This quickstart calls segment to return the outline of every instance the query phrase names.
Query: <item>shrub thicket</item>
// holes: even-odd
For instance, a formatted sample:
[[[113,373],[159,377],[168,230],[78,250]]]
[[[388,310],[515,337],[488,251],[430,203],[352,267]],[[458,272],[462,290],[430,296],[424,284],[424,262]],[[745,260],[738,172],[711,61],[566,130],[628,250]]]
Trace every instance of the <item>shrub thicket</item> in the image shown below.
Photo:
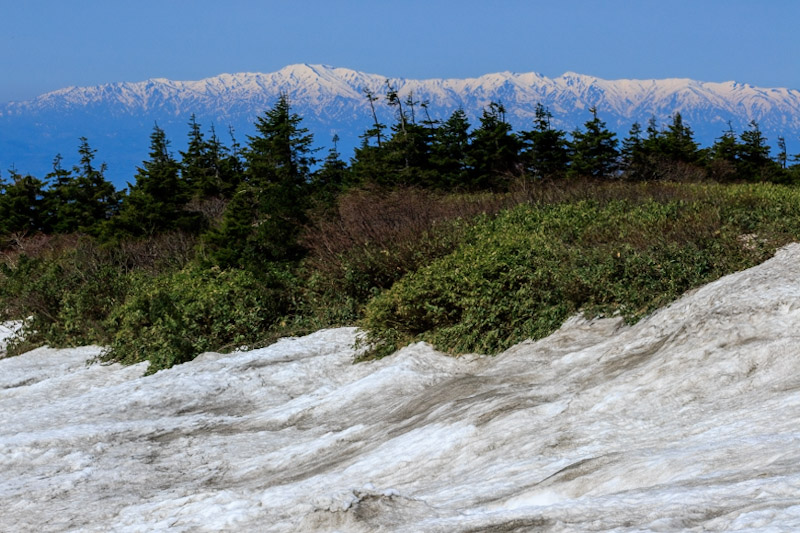
[[[380,291],[388,288],[404,275],[452,251],[460,240],[470,220],[477,215],[495,213],[515,200],[507,194],[448,194],[413,188],[354,190],[340,196],[334,211],[326,210],[316,213],[300,240],[309,251],[307,266],[315,275],[313,286],[323,291],[334,291],[351,299],[360,306]]]
[[[107,342],[110,338],[104,322],[111,310],[120,303],[127,289],[127,280],[123,272],[110,262],[108,254],[95,246],[94,242],[86,238],[61,237],[30,239],[20,244],[19,250],[6,254],[0,266],[0,320],[12,320],[25,319],[20,338],[10,344],[9,353],[13,354],[43,343],[56,347]]]
[[[800,236],[800,191],[770,185],[729,187],[692,185],[672,185],[676,190],[668,194],[663,183],[656,188],[656,197],[668,197],[660,201],[648,192],[648,187],[614,186],[594,200],[522,205],[475,224],[454,252],[409,274],[367,305],[364,323],[374,347],[371,355],[384,355],[412,340],[425,340],[450,353],[478,352],[495,353],[525,339],[542,337],[557,329],[566,318],[580,310],[591,316],[620,314],[632,322],[697,286],[764,260],[779,246]],[[607,193],[616,190],[623,199],[611,199]],[[669,197],[688,196],[689,200]]]
[[[287,297],[292,277],[286,272],[276,268],[258,278],[245,270],[226,270],[190,266],[179,271],[155,276],[137,275],[125,302],[113,309],[106,324],[113,333],[110,345],[101,359],[129,364],[149,361],[148,374],[192,359],[200,353],[211,350],[226,351],[242,346],[252,346],[258,344],[280,316],[287,312],[289,304]]]

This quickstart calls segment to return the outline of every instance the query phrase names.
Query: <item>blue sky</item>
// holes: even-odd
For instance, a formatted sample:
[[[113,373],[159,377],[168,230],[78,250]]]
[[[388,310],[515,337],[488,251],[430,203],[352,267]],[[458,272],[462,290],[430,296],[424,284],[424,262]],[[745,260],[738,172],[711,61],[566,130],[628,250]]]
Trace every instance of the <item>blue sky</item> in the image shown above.
[[[800,1],[784,0],[603,1],[441,0],[364,1],[138,0],[125,2],[116,0],[0,0],[0,101],[23,100],[60,87],[163,77],[184,80],[199,79],[225,72],[270,72],[292,63],[323,63],[391,76],[418,78],[475,76],[496,71],[537,72],[552,77],[569,70],[611,79],[685,77],[708,81],[734,80],[761,86],[800,87]]]

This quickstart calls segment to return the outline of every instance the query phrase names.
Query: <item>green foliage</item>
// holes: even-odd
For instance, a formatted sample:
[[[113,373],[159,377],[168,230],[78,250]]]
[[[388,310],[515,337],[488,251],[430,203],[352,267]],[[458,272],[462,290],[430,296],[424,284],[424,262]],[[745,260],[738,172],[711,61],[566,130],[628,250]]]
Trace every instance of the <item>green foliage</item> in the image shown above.
[[[188,147],[186,151],[181,153],[180,170],[182,179],[193,198],[199,199],[213,197],[231,198],[241,178],[243,170],[235,149],[235,139],[233,151],[224,146],[217,136],[212,126],[209,139],[205,138],[193,114],[189,123]]]
[[[757,122],[753,120],[750,124],[750,129],[746,130],[740,135],[741,143],[738,148],[738,172],[741,177],[749,181],[772,181],[781,170],[779,165],[770,158],[770,147],[766,144],[766,139],[761,132]]]
[[[622,140],[620,153],[623,175],[626,179],[640,181],[650,178],[651,165],[649,155],[642,137],[642,132],[641,125],[636,121],[631,127],[628,136]]]
[[[793,167],[787,170],[785,166],[787,156],[785,142],[779,139],[779,148],[778,161],[773,160],[770,156],[770,147],[766,144],[766,140],[755,121],[751,121],[749,129],[742,132],[738,141],[734,132],[730,126],[709,150],[710,155],[709,170],[712,177],[719,181],[773,182],[782,183],[795,181],[797,168]]]
[[[325,205],[329,205],[333,204],[338,194],[342,192],[348,180],[348,171],[346,163],[342,161],[336,145],[339,139],[338,135],[334,135],[333,139],[334,145],[330,150],[322,165],[311,177],[311,188],[313,192],[315,200]]]
[[[521,134],[523,141],[522,161],[528,175],[535,179],[560,177],[565,172],[569,155],[564,132],[553,128],[551,124],[552,115],[542,104],[537,104],[535,111],[534,128]]]
[[[105,222],[117,214],[119,209],[120,195],[115,189],[112,183],[105,178],[105,163],[95,168],[94,161],[96,151],[90,147],[86,138],[82,136],[79,147],[80,164],[73,167],[72,175],[73,179],[57,182],[53,192],[55,200],[52,210],[61,232],[67,233],[76,231],[97,237],[103,230]]]
[[[442,188],[453,190],[463,186],[467,182],[469,143],[469,133],[470,125],[464,110],[459,108],[439,127],[435,129],[431,150],[431,164],[439,177],[437,181]]]
[[[0,237],[7,236],[11,234],[19,234],[23,235],[36,233],[42,230],[46,219],[45,211],[44,184],[41,180],[29,175],[23,176],[11,170],[11,182],[6,182],[0,178]]]
[[[275,267],[257,277],[248,271],[188,266],[182,270],[157,276],[137,275],[126,301],[112,311],[108,320],[108,326],[114,333],[109,347],[101,359],[130,364],[149,360],[148,374],[190,360],[203,351],[227,351],[243,345],[252,346],[264,339],[265,333],[288,310],[287,287],[293,280],[286,270]]]
[[[480,125],[470,134],[471,142],[468,153],[468,163],[469,167],[467,187],[473,190],[487,189],[500,190],[507,190],[509,182],[520,174],[519,153],[521,146],[521,142],[507,121],[505,115],[505,108],[501,103],[491,102],[484,110],[480,120]]]
[[[103,323],[111,310],[122,300],[127,289],[127,280],[122,272],[111,263],[106,255],[87,239],[82,239],[76,242],[55,243],[53,250],[43,254],[30,255],[23,253],[0,263],[0,320],[9,320],[25,318],[24,338],[26,347],[46,344],[57,347],[87,344],[102,344],[108,342],[110,336]]]
[[[603,178],[613,177],[618,165],[618,156],[616,135],[607,129],[605,122],[599,119],[596,108],[592,107],[590,111],[592,115],[592,119],[586,122],[583,130],[577,129],[572,134],[572,140],[569,144],[570,148],[570,157],[568,175],[572,177],[580,177]]]
[[[800,192],[776,187],[747,188],[701,187],[682,188],[676,185],[666,189],[637,189],[639,198],[631,198],[631,187],[619,189],[621,199],[607,199],[570,201],[553,204],[523,205],[477,223],[454,252],[409,274],[367,304],[364,322],[377,355],[384,355],[412,340],[427,340],[445,351],[495,353],[527,338],[540,338],[556,330],[567,317],[581,310],[590,316],[620,314],[632,322],[681,295],[686,290],[764,260],[777,247],[800,235]],[[786,217],[794,217],[787,226]]]
[[[315,162],[311,146],[313,139],[305,128],[300,127],[301,118],[292,112],[287,95],[281,95],[274,108],[258,119],[256,126],[259,135],[249,137],[249,143],[244,152],[246,166],[244,181],[240,183],[226,209],[220,226],[211,230],[205,238],[207,256],[216,264],[225,267],[242,267],[257,270],[262,262],[296,260],[301,253],[296,241],[301,227],[305,220],[305,211],[308,201],[308,185],[310,181],[310,166]]]
[[[192,213],[185,208],[191,194],[189,186],[181,177],[178,163],[169,151],[169,143],[163,130],[156,125],[151,135],[149,159],[143,162],[136,175],[136,182],[130,186],[128,195],[124,198],[118,215],[111,220],[111,233],[114,238],[127,237],[151,237],[158,234],[179,230],[188,232],[197,231],[203,227],[201,217],[196,213]]]
[[[684,123],[680,113],[676,113],[665,130],[659,130],[655,118],[651,117],[647,129],[647,136],[643,138],[640,124],[634,123],[627,138],[623,139],[621,152],[621,166],[624,178],[637,181],[652,180],[687,181],[698,181],[704,179],[706,174],[705,167],[707,151],[699,149],[698,145],[694,140],[692,130]]]
[[[106,222],[117,213],[120,195],[104,177],[105,165],[94,166],[95,151],[90,147],[86,138],[81,138],[79,148],[80,162],[70,172],[61,166],[62,158],[59,154],[53,160],[53,171],[42,181],[31,176],[22,176],[11,170],[11,184],[0,179],[0,235],[16,234],[30,236],[40,232],[50,234],[83,233],[98,236]]]
[[[566,142],[565,132],[552,128],[550,111],[537,105],[532,131],[513,133],[500,103],[489,104],[474,130],[461,109],[444,122],[430,118],[427,105],[387,84],[385,102],[397,120],[388,129],[378,119],[377,96],[365,90],[373,122],[348,167],[335,146],[316,172],[312,139],[284,95],[259,120],[246,146],[223,147],[212,128],[206,137],[193,116],[189,123],[188,148],[174,160],[162,129],[154,128],[149,153],[126,197],[114,192],[85,137],[80,140],[80,163],[65,171],[58,156],[44,181],[10,171],[10,181],[0,180],[0,320],[26,318],[26,345],[112,344],[105,358],[128,363],[149,360],[151,372],[187,360],[206,349],[225,349],[335,325],[352,324],[364,317],[377,353],[422,338],[450,351],[496,351],[524,338],[546,335],[572,313],[621,314],[632,321],[671,300],[686,289],[767,258],[777,245],[800,237],[797,192],[784,187],[688,185],[705,180],[791,183],[800,181],[800,165],[789,165],[783,139],[775,162],[755,121],[738,137],[731,128],[709,149],[700,149],[679,113],[661,130],[653,117],[644,131],[635,123],[618,153],[616,139],[592,109],[592,118]],[[498,211],[524,201],[530,203],[493,217]]]
[[[404,275],[452,251],[462,238],[470,220],[479,213],[494,213],[507,204],[507,196],[484,194],[445,194],[410,188],[398,189],[353,190],[340,197],[334,210],[314,212],[310,225],[302,237],[302,242],[310,251],[305,265],[313,272],[308,288],[315,294],[314,298],[326,302],[331,296],[349,302],[344,306],[358,313],[369,299],[389,287]]]

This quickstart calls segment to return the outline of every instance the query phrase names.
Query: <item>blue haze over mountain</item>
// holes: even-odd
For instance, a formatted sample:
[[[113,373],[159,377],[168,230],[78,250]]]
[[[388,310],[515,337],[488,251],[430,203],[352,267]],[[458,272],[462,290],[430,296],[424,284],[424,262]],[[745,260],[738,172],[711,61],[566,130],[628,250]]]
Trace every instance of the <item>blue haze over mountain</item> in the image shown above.
[[[599,116],[622,139],[636,120],[644,127],[653,115],[663,127],[674,113],[680,111],[702,145],[709,146],[731,124],[738,134],[754,119],[773,145],[780,134],[786,138],[790,153],[800,152],[800,91],[780,88],[760,88],[737,82],[712,83],[683,79],[645,80],[607,80],[569,72],[552,79],[533,73],[496,73],[468,79],[401,79],[325,66],[300,64],[289,66],[270,74],[250,73],[226,74],[198,81],[176,81],[156,79],[133,83],[113,83],[92,87],[71,87],[48,93],[29,101],[0,104],[0,168],[5,176],[8,168],[42,177],[50,171],[55,154],[62,153],[67,169],[77,162],[78,137],[85,136],[97,151],[97,160],[108,164],[107,177],[121,188],[134,179],[136,168],[147,156],[150,134],[155,122],[166,131],[174,154],[185,148],[190,116],[194,113],[206,133],[212,125],[223,142],[230,146],[229,128],[233,127],[238,143],[245,145],[256,118],[273,105],[282,91],[288,94],[294,111],[303,117],[303,124],[314,134],[317,147],[328,148],[335,133],[340,136],[339,150],[346,161],[372,119],[363,88],[383,96],[387,78],[396,87],[403,98],[413,91],[414,101],[429,101],[428,111],[432,119],[445,119],[456,109],[462,106],[475,126],[483,108],[492,101],[501,101],[507,109],[507,118],[517,131],[531,128],[536,102],[546,105],[554,115],[554,126],[570,132],[590,118],[588,108],[596,105]],[[379,119],[389,126],[395,121],[383,98],[378,106]],[[416,107],[417,121],[424,118],[422,108]]]

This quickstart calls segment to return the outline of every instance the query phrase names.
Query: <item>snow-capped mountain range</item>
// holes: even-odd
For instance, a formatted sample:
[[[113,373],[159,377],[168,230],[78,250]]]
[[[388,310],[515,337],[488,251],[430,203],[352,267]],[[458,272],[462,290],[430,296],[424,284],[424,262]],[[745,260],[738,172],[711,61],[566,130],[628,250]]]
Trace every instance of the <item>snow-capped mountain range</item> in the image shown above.
[[[146,158],[150,132],[155,122],[165,129],[176,153],[185,146],[189,118],[193,113],[206,131],[213,125],[223,142],[230,143],[229,130],[232,126],[240,144],[252,133],[255,119],[274,104],[280,92],[288,93],[294,111],[303,117],[303,125],[311,130],[319,147],[330,147],[334,132],[342,139],[338,147],[346,159],[371,119],[364,88],[383,96],[387,79],[403,97],[413,92],[414,100],[429,102],[428,111],[433,119],[446,119],[456,108],[463,107],[475,125],[484,107],[492,101],[501,101],[507,109],[507,118],[517,130],[530,128],[536,102],[547,106],[554,116],[554,125],[569,132],[580,126],[589,118],[588,108],[596,105],[600,117],[623,138],[634,121],[644,125],[652,115],[663,125],[679,110],[701,144],[710,145],[731,124],[738,133],[755,119],[771,142],[784,135],[791,153],[800,150],[800,90],[756,87],[738,82],[704,82],[687,79],[637,80],[607,80],[571,72],[552,79],[536,73],[493,73],[476,78],[412,80],[319,65],[298,64],[268,74],[254,73],[225,74],[197,81],[176,81],[160,78],[139,82],[112,83],[91,87],[68,87],[22,102],[0,104],[0,168],[3,172],[10,167],[42,177],[49,171],[55,154],[62,153],[66,167],[76,163],[78,138],[86,135],[99,160],[108,162],[108,176],[120,186],[133,179],[136,165]],[[382,98],[377,108],[383,123],[392,124],[392,112]]]

